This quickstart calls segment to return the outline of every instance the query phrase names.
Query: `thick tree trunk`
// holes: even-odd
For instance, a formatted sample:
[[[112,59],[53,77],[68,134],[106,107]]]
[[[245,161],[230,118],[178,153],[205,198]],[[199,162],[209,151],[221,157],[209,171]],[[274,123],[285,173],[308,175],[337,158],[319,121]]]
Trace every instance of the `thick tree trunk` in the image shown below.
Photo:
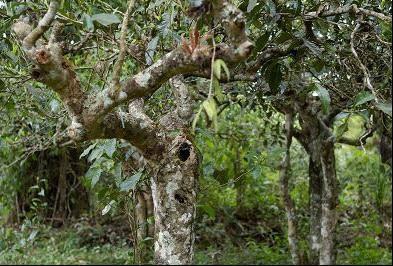
[[[197,181],[199,174],[199,161],[195,147],[185,136],[179,136],[174,139],[170,145],[169,153],[161,163],[158,170],[157,175],[153,176],[151,180],[152,184],[152,192],[154,204],[155,222],[155,264],[191,264],[193,259],[194,237],[194,230],[193,226],[196,210],[196,197]]]
[[[322,172],[322,168],[321,164],[319,160],[313,160],[313,156],[310,156],[309,161],[309,210],[310,214],[309,227],[309,242],[310,250],[309,263],[313,265],[319,264],[319,255],[321,244],[320,245],[321,237],[321,228],[322,206],[322,191],[323,181]]]
[[[323,175],[323,182],[322,205],[321,234],[320,265],[330,265],[335,264],[335,233],[337,218],[336,208],[338,204],[338,200],[337,181],[335,165],[334,143],[327,140],[325,140],[322,147],[321,160]]]

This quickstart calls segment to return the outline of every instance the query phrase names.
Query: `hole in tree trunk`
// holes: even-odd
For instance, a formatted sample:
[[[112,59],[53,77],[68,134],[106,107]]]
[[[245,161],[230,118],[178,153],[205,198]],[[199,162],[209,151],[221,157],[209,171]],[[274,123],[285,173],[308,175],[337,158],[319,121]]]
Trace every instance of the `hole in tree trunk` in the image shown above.
[[[37,80],[40,78],[41,74],[39,70],[37,69],[33,69],[31,73],[32,78],[36,79]]]
[[[175,200],[182,204],[185,202],[186,198],[182,195],[179,193],[175,193],[175,197],[174,195]]]
[[[184,162],[185,161],[189,158],[190,154],[191,145],[185,142],[181,144],[178,150],[178,156],[180,160]]]

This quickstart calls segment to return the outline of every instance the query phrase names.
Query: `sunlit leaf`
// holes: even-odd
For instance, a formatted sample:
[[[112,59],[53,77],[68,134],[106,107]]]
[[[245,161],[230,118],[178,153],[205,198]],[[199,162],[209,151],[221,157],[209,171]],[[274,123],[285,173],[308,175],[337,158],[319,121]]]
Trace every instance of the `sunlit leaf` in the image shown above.
[[[94,14],[91,18],[92,21],[96,21],[101,24],[105,26],[108,26],[112,24],[117,24],[121,22],[117,15],[108,13],[101,13],[99,14]]]
[[[142,172],[139,172],[135,174],[128,178],[120,184],[120,191],[128,192],[130,190],[135,188],[142,175]]]
[[[319,85],[317,85],[318,88],[316,92],[317,92],[321,102],[322,108],[323,113],[326,114],[329,112],[330,104],[331,101],[329,91],[325,88]]]
[[[94,143],[92,144],[87,148],[86,148],[80,156],[79,158],[81,158],[89,154],[92,149],[94,149],[97,144],[98,143]]]
[[[109,212],[116,201],[115,200],[111,200],[104,208],[102,211],[102,215],[104,215],[108,213]]]
[[[378,109],[387,114],[390,116],[392,116],[392,102],[389,102],[385,103],[376,103],[375,105]]]
[[[357,95],[354,102],[354,106],[358,106],[363,104],[367,102],[375,99],[375,98],[373,94],[367,91],[362,91],[357,94]]]
[[[156,37],[152,38],[149,43],[148,43],[146,52],[145,53],[145,57],[147,65],[151,65],[153,62],[153,58],[155,53],[159,38],[157,35]]]
[[[91,187],[94,187],[97,183],[98,182],[102,172],[102,171],[103,170],[98,167],[90,167],[86,174],[85,173],[86,178],[90,179],[91,181]]]

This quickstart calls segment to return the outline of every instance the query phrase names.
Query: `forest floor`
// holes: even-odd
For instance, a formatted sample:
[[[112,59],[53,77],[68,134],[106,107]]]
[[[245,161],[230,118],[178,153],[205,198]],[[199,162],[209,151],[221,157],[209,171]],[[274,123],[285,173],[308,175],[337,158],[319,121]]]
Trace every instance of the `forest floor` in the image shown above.
[[[62,229],[51,229],[43,226],[40,230],[26,230],[18,232],[9,228],[3,231],[3,235],[0,239],[0,264],[116,264],[134,264],[132,248],[124,238],[110,240],[97,237],[97,231],[91,230],[80,235],[74,228]],[[257,243],[251,240],[245,244],[237,245],[227,242],[218,247],[213,244],[209,246],[197,246],[195,256],[195,264],[244,264],[290,264],[290,256],[283,243],[273,247],[262,243]],[[391,250],[373,246],[372,239],[362,239],[361,246],[357,244],[340,252],[338,259],[339,264],[391,264],[392,260]]]

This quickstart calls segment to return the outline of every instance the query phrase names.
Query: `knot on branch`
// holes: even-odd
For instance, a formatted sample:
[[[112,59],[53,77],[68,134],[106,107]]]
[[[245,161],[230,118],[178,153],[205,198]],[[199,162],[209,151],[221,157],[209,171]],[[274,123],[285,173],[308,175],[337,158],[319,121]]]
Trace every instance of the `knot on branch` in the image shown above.
[[[80,141],[84,139],[85,131],[85,130],[82,124],[80,123],[74,118],[71,124],[68,129],[68,134],[71,139],[75,141]]]
[[[50,53],[47,49],[43,48],[39,48],[41,49],[36,50],[34,55],[35,59],[35,60],[38,64],[43,65],[49,64],[51,58],[51,54]]]

